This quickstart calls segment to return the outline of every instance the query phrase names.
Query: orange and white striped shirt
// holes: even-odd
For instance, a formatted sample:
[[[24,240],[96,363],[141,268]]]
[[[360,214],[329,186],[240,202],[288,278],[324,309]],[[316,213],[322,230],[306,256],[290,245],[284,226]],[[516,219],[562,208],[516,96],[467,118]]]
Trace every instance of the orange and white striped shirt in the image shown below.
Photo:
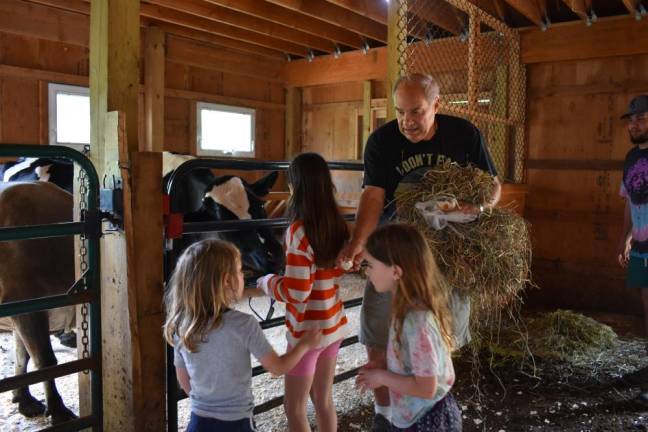
[[[289,344],[294,347],[304,331],[308,330],[319,329],[323,330],[323,336],[319,348],[323,348],[345,337],[347,330],[347,319],[339,292],[338,280],[344,274],[343,270],[336,268],[320,268],[315,263],[314,252],[306,236],[302,221],[296,221],[291,224],[286,233],[286,264],[284,276],[270,274],[261,278],[258,285],[265,293],[278,301],[286,303],[286,323],[287,331],[286,336]]]

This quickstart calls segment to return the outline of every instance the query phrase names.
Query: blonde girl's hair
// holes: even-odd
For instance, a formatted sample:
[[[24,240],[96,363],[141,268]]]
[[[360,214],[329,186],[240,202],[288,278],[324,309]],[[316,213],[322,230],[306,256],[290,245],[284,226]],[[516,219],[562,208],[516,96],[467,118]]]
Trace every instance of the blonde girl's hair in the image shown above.
[[[431,310],[437,320],[442,338],[449,351],[454,347],[454,341],[451,317],[449,307],[449,288],[437,265],[433,255],[424,237],[415,227],[405,224],[388,224],[377,229],[369,238],[365,248],[370,255],[379,261],[389,266],[396,265],[402,269],[402,275],[398,281],[397,290],[392,301],[391,318],[395,331],[395,341],[400,347],[403,322],[409,310]]]
[[[206,334],[220,324],[223,314],[228,308],[231,296],[225,289],[226,284],[235,282],[239,264],[240,266],[240,252],[233,244],[222,240],[203,240],[188,247],[179,258],[165,294],[166,321],[163,327],[164,338],[171,345],[180,344],[191,352],[196,352],[199,344],[205,341]]]

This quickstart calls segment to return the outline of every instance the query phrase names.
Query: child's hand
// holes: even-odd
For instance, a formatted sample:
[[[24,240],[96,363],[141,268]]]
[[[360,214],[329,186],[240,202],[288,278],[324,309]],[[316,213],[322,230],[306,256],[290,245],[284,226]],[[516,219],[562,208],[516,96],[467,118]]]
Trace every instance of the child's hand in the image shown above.
[[[305,331],[300,339],[300,343],[305,345],[309,350],[314,349],[318,347],[321,341],[322,337],[322,330],[309,330]]]
[[[358,375],[356,379],[356,386],[359,390],[363,392],[368,390],[372,390],[377,388],[383,386],[382,381],[384,370],[372,368],[362,367],[359,371]]]

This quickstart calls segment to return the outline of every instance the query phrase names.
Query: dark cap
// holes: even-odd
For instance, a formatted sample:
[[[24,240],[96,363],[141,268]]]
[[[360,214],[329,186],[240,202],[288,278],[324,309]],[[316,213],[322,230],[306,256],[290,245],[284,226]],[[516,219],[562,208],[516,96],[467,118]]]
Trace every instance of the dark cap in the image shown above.
[[[630,103],[628,108],[628,112],[624,114],[621,118],[624,119],[633,115],[640,114],[648,112],[648,95],[639,95],[632,99]]]

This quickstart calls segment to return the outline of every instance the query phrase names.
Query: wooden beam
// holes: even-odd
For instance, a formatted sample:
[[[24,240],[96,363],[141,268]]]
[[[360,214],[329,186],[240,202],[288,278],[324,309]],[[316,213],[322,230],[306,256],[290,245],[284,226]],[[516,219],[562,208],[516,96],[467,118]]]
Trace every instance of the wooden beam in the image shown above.
[[[349,10],[359,15],[361,15],[387,26],[388,5],[388,1],[357,0],[327,0],[328,2]]]
[[[471,13],[476,13],[480,16],[480,20],[491,28],[498,31],[504,35],[511,38],[518,38],[517,30],[510,28],[502,21],[488,14],[483,14],[483,10],[474,4],[466,0],[443,0],[458,9],[470,14]]]
[[[427,0],[415,0],[408,6],[408,12],[412,13],[425,22],[431,23],[455,35],[459,35],[465,30],[466,24],[460,17],[461,12],[456,9],[452,6],[444,1],[431,2]]]
[[[144,54],[144,68],[145,72],[144,77],[144,111],[145,141],[143,148],[147,151],[162,152],[164,148],[164,138],[165,124],[164,120],[165,106],[165,63],[166,37],[164,31],[157,27],[152,26],[146,30],[146,34]]]
[[[507,17],[505,5],[502,2],[502,0],[467,0],[493,17],[498,19],[505,23]]]
[[[195,92],[187,90],[175,89],[167,88],[165,91],[166,96],[172,98],[178,98],[196,101],[208,102],[221,104],[225,104],[268,110],[285,110],[286,106],[282,104],[235,97],[210,94],[199,92]]]
[[[247,53],[258,55],[269,59],[285,61],[285,53],[280,51],[245,42],[216,35],[160,21],[147,18],[141,18],[142,26],[147,27],[153,25],[159,28],[168,34],[179,36],[212,45],[214,45],[213,49],[220,49],[224,47]]]
[[[372,122],[372,107],[371,105],[373,97],[373,84],[371,80],[365,80],[363,84],[363,110],[362,133],[362,141],[360,150],[358,155],[361,160],[364,153],[364,149],[366,145],[368,138],[371,132]]]
[[[283,79],[286,85],[301,87],[367,80],[368,79],[384,81],[387,75],[387,47],[372,48],[366,55],[359,51],[344,52],[337,60],[332,56],[318,56],[310,63],[305,60],[293,61],[285,64],[283,71]]]
[[[403,30],[400,25],[405,19],[407,12],[407,4],[406,0],[391,0],[389,4],[388,25],[388,33],[389,39],[387,47],[387,78],[385,84],[385,89],[387,97],[386,120],[389,121],[396,117],[394,103],[394,99],[392,96],[393,87],[397,79],[407,71],[402,70],[401,65],[406,65],[405,52],[407,34]]]
[[[69,10],[62,10],[52,13],[52,9],[22,1],[12,0],[2,0],[0,4],[0,31],[62,42],[87,47],[89,43],[89,24],[86,18]],[[85,7],[87,16],[90,8]],[[43,4],[46,2],[37,2]]]
[[[10,18],[11,14],[0,14],[0,31],[36,36],[45,39],[72,43],[83,46],[89,46],[88,37],[88,20],[85,16],[90,14],[90,4],[85,0],[29,0],[30,2],[51,8],[60,9],[53,15],[50,8],[40,10],[38,5],[33,8],[26,9],[23,2],[18,3],[26,10],[5,23],[4,18]],[[141,16],[141,26],[146,27],[154,25],[168,33],[177,35],[223,47],[231,48],[241,51],[261,55],[265,57],[285,60],[285,52],[205,32]],[[52,23],[38,22],[39,15]],[[34,29],[23,24],[27,22],[34,23]],[[20,8],[12,7],[13,12],[20,11]],[[67,12],[76,12],[77,14],[61,15]],[[6,3],[0,3],[0,13],[2,7]],[[18,0],[6,0],[10,2]]]
[[[102,329],[104,393],[104,430],[163,430],[165,426],[165,353],[160,331],[162,323],[162,253],[159,236],[162,231],[161,174],[161,156],[150,152],[151,158],[140,157],[138,151],[138,106],[140,46],[139,3],[131,0],[92,1],[91,12],[90,61],[91,135],[90,157],[98,171],[99,177],[115,175],[123,179],[125,232],[118,231],[101,239],[102,272]]]
[[[583,20],[587,20],[592,6],[592,0],[563,0],[564,3],[576,14]]]
[[[471,13],[469,20],[468,51],[467,74],[467,88],[468,110],[477,110],[478,106],[479,78],[479,64],[478,59],[479,47],[478,45],[480,33],[480,22],[476,13]]]
[[[508,159],[509,139],[508,127],[500,123],[490,123],[488,126],[488,144],[491,155],[502,155],[502,158],[494,158],[499,179],[508,179],[508,175],[509,163]],[[495,81],[493,91],[491,92],[490,113],[495,116],[503,118],[507,118],[507,103],[509,96],[509,88],[508,69],[506,65],[500,65],[495,70]]]
[[[503,0],[527,18],[536,25],[540,27],[544,27],[544,19],[546,15],[546,5],[545,0]]]
[[[207,45],[193,42],[183,38],[169,36],[167,42],[167,60],[175,62],[228,73],[259,78],[274,82],[280,82],[282,68],[284,61],[273,61],[234,52],[226,49],[216,50]]]
[[[526,64],[534,63],[599,58],[605,57],[644,54],[648,53],[648,24],[648,20],[642,20],[638,21],[628,16],[609,18],[599,18],[595,27],[589,30],[583,29],[582,22],[558,24],[552,26],[543,32],[538,29],[523,29],[520,34],[522,62]],[[564,41],[569,41],[568,45]]]
[[[623,3],[631,15],[635,16],[637,12],[637,7],[640,1],[641,0],[622,0]]]
[[[269,21],[296,29],[313,35],[333,41],[339,44],[358,49],[361,48],[361,38],[355,33],[349,30],[291,10],[259,0],[205,0],[206,2],[218,5]]]
[[[348,10],[330,3],[324,0],[310,0],[306,1],[298,0],[265,0],[271,3],[290,9],[321,20],[350,30],[372,39],[385,43],[387,42],[387,30],[384,25],[351,12],[350,14]]]
[[[141,3],[141,13],[143,16],[210,33],[233,39],[239,40],[296,55],[304,57],[308,54],[308,49],[300,45],[284,41],[279,39],[229,25],[215,22],[208,19],[169,9],[150,4]]]
[[[300,88],[296,87],[288,87],[286,90],[286,104],[285,127],[285,159],[290,160],[302,151],[302,92]]]
[[[328,53],[332,53],[335,49],[335,45],[332,41],[282,25],[276,24],[267,20],[248,15],[237,11],[214,4],[206,3],[201,0],[183,0],[181,3],[176,0],[147,0],[147,2],[152,4],[205,18],[212,21],[221,23],[258,33],[307,47],[319,50]]]

